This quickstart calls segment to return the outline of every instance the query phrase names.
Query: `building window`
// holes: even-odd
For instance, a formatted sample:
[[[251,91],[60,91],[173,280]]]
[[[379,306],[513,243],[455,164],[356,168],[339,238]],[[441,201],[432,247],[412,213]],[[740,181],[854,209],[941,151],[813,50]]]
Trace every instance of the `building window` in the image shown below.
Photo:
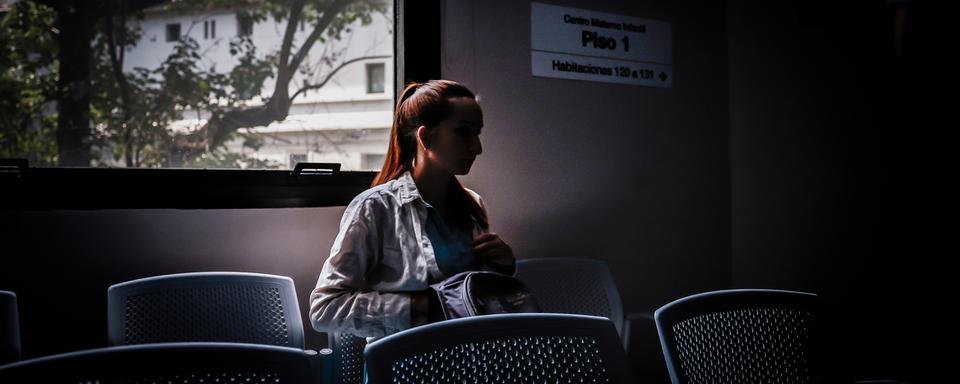
[[[204,21],[204,39],[214,39],[216,36],[216,25],[215,20],[210,20],[208,21]]]
[[[367,81],[367,93],[385,93],[385,67],[384,63],[372,63],[366,65]]]
[[[386,155],[384,154],[364,154],[362,158],[362,162],[361,166],[363,170],[381,170],[384,164]]]
[[[181,36],[180,31],[181,33],[180,24],[178,23],[166,24],[166,42],[172,42],[179,41]]]
[[[289,157],[289,167],[291,168],[295,168],[296,164],[302,162],[307,162],[307,154],[290,154]]]
[[[238,27],[237,32],[238,36],[251,36],[253,33],[253,20],[249,18],[243,18],[238,16],[237,21],[237,25]]]

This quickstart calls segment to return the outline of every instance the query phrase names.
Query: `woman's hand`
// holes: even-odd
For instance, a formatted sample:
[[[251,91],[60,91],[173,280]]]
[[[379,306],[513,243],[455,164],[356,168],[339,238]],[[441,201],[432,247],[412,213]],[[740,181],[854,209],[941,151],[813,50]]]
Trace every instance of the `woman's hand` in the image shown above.
[[[415,291],[411,293],[411,326],[417,326],[429,323],[429,300],[428,296],[431,291],[428,288],[427,290]]]
[[[477,256],[481,263],[510,267],[514,265],[515,261],[512,248],[508,245],[495,233],[484,233],[475,237],[473,244],[473,252]]]

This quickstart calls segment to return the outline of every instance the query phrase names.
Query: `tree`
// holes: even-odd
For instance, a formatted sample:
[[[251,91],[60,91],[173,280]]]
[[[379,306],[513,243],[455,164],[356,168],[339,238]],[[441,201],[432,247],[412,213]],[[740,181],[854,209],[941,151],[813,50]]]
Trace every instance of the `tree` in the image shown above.
[[[342,61],[329,72],[325,79],[316,84],[306,84],[290,95],[290,84],[295,74],[305,63],[305,59],[316,43],[331,39],[339,40],[345,32],[349,32],[349,25],[359,19],[363,25],[370,25],[373,13],[387,14],[388,3],[380,0],[334,0],[316,1],[294,0],[289,2],[277,1],[266,1],[263,7],[251,11],[241,9],[241,16],[256,21],[272,16],[276,21],[286,20],[286,26],[280,50],[273,55],[267,56],[276,70],[271,76],[276,78],[272,94],[262,106],[231,108],[210,108],[211,117],[206,124],[196,131],[186,135],[180,135],[175,138],[174,145],[182,163],[184,159],[195,158],[210,149],[221,146],[239,129],[266,125],[286,118],[293,100],[307,90],[323,87],[331,76],[348,64],[361,60],[382,57],[378,56],[361,57]],[[235,89],[241,89],[243,81],[251,83],[258,89],[265,78],[261,76],[265,61],[259,61],[250,56],[241,58],[241,76],[233,76]],[[302,22],[312,26],[312,31],[304,41],[295,47],[294,40],[298,25]],[[336,54],[324,59],[334,64],[338,59]],[[248,44],[245,53],[253,52],[253,44]],[[176,156],[171,161],[178,162]]]
[[[55,135],[57,116],[55,112],[57,69],[54,64],[58,46],[54,32],[56,15],[50,8],[28,2],[16,2],[6,9],[0,9],[0,79],[0,157],[25,157],[33,164],[56,165],[57,151]]]
[[[286,118],[293,100],[308,90],[322,87],[340,68],[353,62],[382,56],[345,58],[332,51],[320,58],[328,69],[325,77],[314,84],[305,83],[291,94],[291,81],[297,72],[312,74],[316,70],[305,61],[316,43],[341,39],[353,23],[369,24],[374,14],[388,15],[389,3],[381,0],[270,0],[247,2],[220,0],[190,0],[163,4],[172,11],[183,12],[200,9],[225,8],[236,11],[240,17],[251,22],[262,21],[269,17],[286,24],[281,46],[276,52],[260,53],[248,36],[230,41],[231,52],[237,59],[237,65],[228,73],[219,73],[213,68],[201,68],[199,46],[192,38],[182,39],[163,63],[155,69],[139,68],[124,73],[124,52],[139,41],[140,33],[135,18],[142,18],[142,9],[163,2],[152,0],[118,0],[92,3],[63,0],[47,0],[40,3],[21,1],[15,5],[49,17],[55,13],[55,22],[46,23],[59,47],[91,47],[91,49],[55,49],[31,66],[21,66],[17,73],[45,68],[48,74],[59,74],[56,89],[51,92],[49,75],[45,88],[16,79],[16,86],[4,87],[4,91],[24,88],[45,90],[42,104],[49,106],[53,100],[59,113],[42,115],[56,120],[56,145],[45,142],[48,149],[56,148],[59,165],[95,165],[112,156],[127,166],[235,166],[239,164],[268,165],[240,155],[224,152],[223,145],[238,135],[243,136],[245,145],[255,148],[259,142],[257,137],[238,131],[242,128],[261,126]],[[204,126],[189,132],[175,132],[166,128],[170,122],[182,118],[186,109],[211,115]],[[260,93],[266,80],[275,79],[272,93],[260,106],[249,102]],[[301,23],[311,28],[304,41],[297,41],[296,32]],[[5,123],[0,141],[2,146],[9,132],[22,132]],[[23,154],[25,140],[17,139],[19,151]],[[31,32],[16,30],[18,36]]]

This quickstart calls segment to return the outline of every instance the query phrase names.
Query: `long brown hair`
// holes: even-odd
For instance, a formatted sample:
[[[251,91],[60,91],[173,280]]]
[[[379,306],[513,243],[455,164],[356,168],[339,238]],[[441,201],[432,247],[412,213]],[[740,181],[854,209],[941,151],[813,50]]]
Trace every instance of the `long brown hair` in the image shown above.
[[[396,107],[390,141],[383,168],[374,179],[372,186],[376,186],[398,178],[406,171],[410,171],[417,152],[416,132],[419,126],[424,126],[430,131],[436,128],[438,123],[447,118],[453,110],[449,98],[465,97],[476,99],[475,95],[467,88],[461,84],[451,80],[430,80],[422,83],[409,83],[401,93]],[[488,228],[487,217],[477,201],[472,198],[455,177],[453,176],[448,194],[452,217],[461,224],[467,224],[472,217],[484,229]]]

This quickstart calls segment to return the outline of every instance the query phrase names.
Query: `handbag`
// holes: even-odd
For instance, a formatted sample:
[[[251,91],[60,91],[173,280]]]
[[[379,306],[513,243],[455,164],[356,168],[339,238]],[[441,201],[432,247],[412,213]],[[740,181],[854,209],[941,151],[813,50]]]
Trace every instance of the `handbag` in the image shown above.
[[[468,271],[459,273],[429,287],[433,294],[429,295],[429,321],[433,322],[480,315],[510,313],[541,312],[532,294],[522,281],[511,276],[489,271]]]

